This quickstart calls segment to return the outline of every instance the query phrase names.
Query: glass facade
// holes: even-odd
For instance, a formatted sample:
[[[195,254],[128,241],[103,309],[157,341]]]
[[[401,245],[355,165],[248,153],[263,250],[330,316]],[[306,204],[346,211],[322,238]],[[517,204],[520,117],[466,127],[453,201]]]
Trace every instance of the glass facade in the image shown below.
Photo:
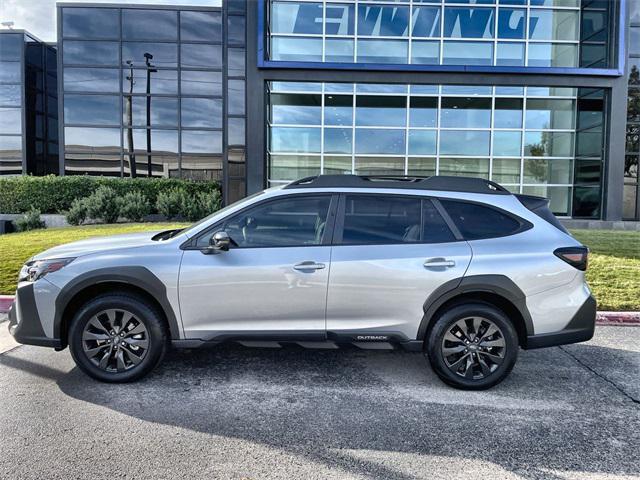
[[[600,90],[585,91],[570,87],[533,87],[315,83],[272,82],[269,86],[269,120],[268,167],[269,183],[275,184],[322,173],[344,173],[388,175],[456,175],[481,177],[497,181],[513,191],[549,197],[555,214],[589,218],[599,216],[603,143],[604,92]]]
[[[222,180],[226,162],[230,155],[225,133],[228,120],[227,112],[238,100],[228,101],[229,95],[244,97],[244,85],[235,85],[245,75],[237,60],[238,55],[244,56],[244,42],[230,42],[226,26],[231,14],[218,8],[164,8],[160,7],[130,8],[63,6],[60,10],[62,56],[64,161],[66,174],[92,174],[122,176],[156,176],[189,178],[197,180]],[[235,129],[233,139],[240,147],[244,146],[244,112],[239,112],[232,122]],[[225,50],[234,45],[233,72],[228,69]]]
[[[275,61],[386,64],[501,66],[508,67],[609,67],[610,2],[583,2],[579,0],[478,0],[401,0],[385,2],[375,0],[330,0],[325,2],[306,0],[270,0],[268,8],[268,59]]]
[[[630,220],[640,220],[640,184],[638,172],[640,160],[640,2],[629,3],[630,10],[630,43],[628,63],[628,99],[624,173],[623,208],[623,218]]]
[[[57,92],[56,49],[37,40],[25,32],[2,31],[0,35],[0,174],[23,174],[41,175],[59,172],[58,155]]]

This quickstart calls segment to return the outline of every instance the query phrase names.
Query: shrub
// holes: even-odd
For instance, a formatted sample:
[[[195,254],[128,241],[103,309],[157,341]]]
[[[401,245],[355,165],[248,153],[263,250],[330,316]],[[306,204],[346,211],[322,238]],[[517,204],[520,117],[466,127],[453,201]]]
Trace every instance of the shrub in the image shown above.
[[[87,216],[87,208],[85,199],[75,199],[71,205],[71,207],[65,214],[66,221],[71,225],[80,225],[86,220]]]
[[[152,213],[156,213],[155,208],[158,195],[162,192],[168,192],[179,189],[190,195],[195,195],[203,192],[207,193],[218,192],[220,188],[217,182],[201,182],[172,178],[124,178],[81,176],[57,176],[51,175],[42,177],[22,176],[0,178],[0,213],[25,213],[34,205],[38,206],[42,213],[62,213],[70,210],[75,200],[88,197],[100,187],[105,186],[112,188],[119,198],[130,192],[140,192],[149,202],[152,207]]]
[[[13,222],[18,232],[22,232],[31,230],[42,229],[46,228],[45,222],[41,219],[40,214],[41,216],[40,210],[33,207],[21,217],[17,219]]]
[[[156,203],[156,211],[168,219],[171,219],[179,216],[181,212],[183,197],[182,190],[174,189],[167,192],[159,192]]]
[[[151,211],[151,206],[149,200],[140,192],[129,192],[122,197],[119,201],[120,205],[120,216],[129,220],[138,222],[143,220],[145,216],[149,215]]]
[[[197,221],[214,212],[219,208],[220,202],[220,195],[209,194],[201,192],[193,196],[182,194],[181,211],[181,216],[189,221]]]
[[[116,223],[120,215],[120,203],[119,198],[115,190],[106,186],[101,186],[91,195],[84,200],[86,207],[88,217],[92,219],[99,220],[105,223]]]

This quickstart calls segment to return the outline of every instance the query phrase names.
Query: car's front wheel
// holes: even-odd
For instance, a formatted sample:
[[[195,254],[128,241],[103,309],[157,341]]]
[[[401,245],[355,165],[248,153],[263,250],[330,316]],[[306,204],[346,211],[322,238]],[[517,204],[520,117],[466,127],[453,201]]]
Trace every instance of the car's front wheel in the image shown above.
[[[91,377],[104,382],[127,382],[136,380],[147,374],[160,363],[167,348],[167,336],[165,324],[159,311],[143,298],[126,293],[110,293],[101,295],[89,301],[76,312],[69,329],[69,345],[71,354],[78,367]]]
[[[470,390],[480,390],[489,388],[501,382],[510,373],[517,359],[518,339],[514,326],[501,310],[491,305],[482,303],[459,304],[443,312],[436,320],[426,340],[426,351],[433,369],[444,382],[453,387]]]

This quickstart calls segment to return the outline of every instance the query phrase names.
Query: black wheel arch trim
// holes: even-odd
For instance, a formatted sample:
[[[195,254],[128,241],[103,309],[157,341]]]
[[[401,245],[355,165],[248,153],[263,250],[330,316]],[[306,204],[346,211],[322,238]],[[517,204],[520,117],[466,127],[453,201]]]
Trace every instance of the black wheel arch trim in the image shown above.
[[[423,306],[424,314],[418,330],[417,339],[424,340],[429,327],[434,319],[436,312],[447,302],[461,295],[475,293],[488,293],[498,295],[512,304],[518,311],[524,321],[525,335],[530,337],[534,332],[533,322],[526,304],[526,297],[520,288],[507,276],[498,274],[491,274],[487,275],[476,275],[456,278],[441,285],[428,297]]]
[[[119,267],[110,267],[98,269],[79,275],[63,287],[55,302],[54,337],[61,340],[66,344],[66,339],[62,339],[62,333],[63,315],[69,304],[76,295],[87,288],[102,283],[118,283],[130,285],[143,290],[158,302],[167,320],[170,333],[172,339],[181,339],[181,331],[176,315],[167,297],[165,285],[158,277],[145,267],[139,266],[123,266]]]

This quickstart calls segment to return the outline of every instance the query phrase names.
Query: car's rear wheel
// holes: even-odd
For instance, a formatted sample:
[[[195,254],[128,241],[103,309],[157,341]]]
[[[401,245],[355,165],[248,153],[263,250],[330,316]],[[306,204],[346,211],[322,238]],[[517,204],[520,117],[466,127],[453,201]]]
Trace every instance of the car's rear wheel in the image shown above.
[[[443,312],[435,321],[426,342],[426,353],[435,372],[447,384],[460,389],[475,390],[487,389],[499,383],[510,373],[517,359],[518,339],[514,326],[501,310],[491,305],[482,303],[470,303],[468,304],[459,304]]]
[[[159,310],[139,296],[123,293],[103,294],[88,302],[78,310],[72,321],[69,331],[69,345],[72,356],[78,367],[90,376],[98,380],[108,382],[127,382],[137,380],[150,372],[162,359],[167,348],[167,337],[165,324]]]

